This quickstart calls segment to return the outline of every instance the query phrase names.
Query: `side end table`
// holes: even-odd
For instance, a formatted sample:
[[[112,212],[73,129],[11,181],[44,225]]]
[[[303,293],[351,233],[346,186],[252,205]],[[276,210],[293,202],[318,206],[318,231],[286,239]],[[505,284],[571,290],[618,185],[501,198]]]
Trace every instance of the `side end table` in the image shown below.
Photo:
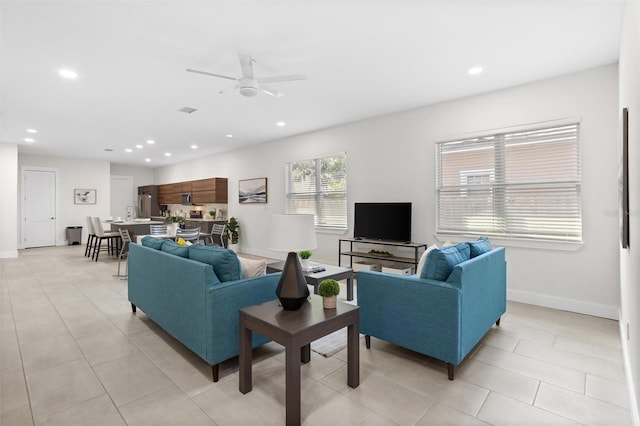
[[[299,425],[301,421],[300,396],[301,377],[300,372],[301,361],[309,361],[310,342],[345,327],[348,329],[347,346],[347,385],[356,389],[359,385],[359,307],[338,301],[336,309],[323,309],[322,304],[322,297],[312,294],[309,302],[305,303],[301,309],[294,311],[283,310],[278,300],[271,301],[245,308],[239,310],[239,338],[240,342],[239,367],[239,391],[244,394],[252,391],[252,332],[258,333],[280,344],[285,346],[286,390],[285,400],[287,425]]]

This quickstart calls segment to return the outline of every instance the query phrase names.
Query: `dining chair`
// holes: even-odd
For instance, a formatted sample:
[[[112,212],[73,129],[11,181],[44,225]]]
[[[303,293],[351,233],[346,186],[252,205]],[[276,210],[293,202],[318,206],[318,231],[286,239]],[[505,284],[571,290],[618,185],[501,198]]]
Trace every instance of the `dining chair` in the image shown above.
[[[124,279],[128,278],[128,258],[129,246],[132,242],[131,237],[127,229],[120,228],[119,233],[122,243],[118,256],[118,265],[117,274],[112,276]],[[121,269],[121,262],[124,258],[126,260],[125,265],[125,269],[126,273],[123,275],[120,273]]]
[[[223,247],[227,247],[225,245],[224,237],[225,225],[223,224],[213,224],[210,234],[201,234],[202,239],[205,245],[206,245],[208,241],[212,245]]]
[[[152,224],[151,226],[150,224],[150,235],[157,235],[168,234],[167,227],[167,225],[156,225]]]
[[[176,231],[175,242],[180,238],[186,241],[192,242],[193,243],[197,243],[199,239],[200,229],[199,227],[197,228],[192,228],[182,229],[178,228]]]

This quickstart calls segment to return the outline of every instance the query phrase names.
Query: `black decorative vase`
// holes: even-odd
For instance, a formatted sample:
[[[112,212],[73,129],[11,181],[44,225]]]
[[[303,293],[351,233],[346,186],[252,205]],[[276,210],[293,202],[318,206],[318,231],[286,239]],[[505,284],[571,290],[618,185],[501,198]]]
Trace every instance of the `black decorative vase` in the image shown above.
[[[276,289],[276,294],[284,310],[299,310],[307,300],[310,294],[307,285],[300,263],[299,264],[297,253],[293,252],[289,252],[283,268],[282,274]]]

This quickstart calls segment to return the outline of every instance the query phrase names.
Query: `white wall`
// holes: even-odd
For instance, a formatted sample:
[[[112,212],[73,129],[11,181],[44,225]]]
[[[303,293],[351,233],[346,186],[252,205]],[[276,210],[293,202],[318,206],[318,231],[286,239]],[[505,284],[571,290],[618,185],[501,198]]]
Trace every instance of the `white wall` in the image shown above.
[[[66,245],[66,226],[83,226],[82,240],[83,244],[86,239],[86,216],[108,217],[110,200],[110,166],[108,161],[79,160],[54,157],[27,155],[19,154],[18,159],[18,167],[27,166],[48,167],[57,169],[57,190],[56,245]],[[78,188],[96,189],[97,201],[95,205],[84,205],[74,204],[74,191]],[[19,184],[17,184],[18,192],[22,191]]]
[[[229,177],[229,216],[238,217],[242,232],[240,250],[250,253],[284,257],[268,251],[268,222],[270,213],[284,213],[284,164],[289,161],[316,157],[346,151],[348,172],[349,229],[345,236],[352,236],[353,203],[361,201],[409,201],[413,203],[413,240],[434,243],[435,219],[434,142],[462,134],[571,117],[581,118],[582,179],[584,244],[576,251],[507,246],[509,298],[517,300],[608,317],[617,318],[619,303],[619,283],[618,220],[616,210],[618,205],[616,139],[617,113],[617,65],[610,66],[490,93],[345,125],[155,170],[155,183],[164,183],[210,176],[213,169],[215,175]],[[268,177],[268,205],[239,205],[236,196],[238,179]],[[338,234],[320,234],[313,260],[337,264]]]
[[[132,177],[133,186],[131,195],[134,205],[137,203],[137,189],[139,186],[152,185],[154,184],[154,172],[152,168],[137,167],[115,164],[110,164],[110,174],[116,176],[128,176]]]
[[[0,144],[0,193],[3,201],[2,210],[2,221],[0,221],[0,258],[13,258],[18,256],[18,238],[19,240],[18,226],[19,222],[17,213],[18,211],[18,173],[17,162],[18,156],[17,145],[9,144]]]
[[[621,328],[627,363],[627,378],[631,385],[632,407],[636,424],[640,423],[638,419],[638,405],[640,405],[638,386],[640,379],[640,312],[639,308],[640,294],[640,263],[638,259],[640,244],[640,201],[637,196],[640,192],[640,141],[637,136],[640,125],[640,9],[638,1],[626,1],[620,48],[619,77],[619,114],[623,107],[629,107],[629,182],[630,204],[630,244],[628,249],[620,249],[621,315]],[[619,148],[616,152],[621,153],[621,138],[618,137]]]

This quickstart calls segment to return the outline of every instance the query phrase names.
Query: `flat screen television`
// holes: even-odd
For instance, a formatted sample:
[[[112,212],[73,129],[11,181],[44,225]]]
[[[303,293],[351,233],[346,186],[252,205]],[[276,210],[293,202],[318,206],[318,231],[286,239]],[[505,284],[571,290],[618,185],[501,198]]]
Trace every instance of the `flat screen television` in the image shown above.
[[[409,202],[384,202],[382,203],[355,203],[354,218],[354,238],[359,239],[364,239],[406,242],[411,242],[411,228],[412,204]]]

